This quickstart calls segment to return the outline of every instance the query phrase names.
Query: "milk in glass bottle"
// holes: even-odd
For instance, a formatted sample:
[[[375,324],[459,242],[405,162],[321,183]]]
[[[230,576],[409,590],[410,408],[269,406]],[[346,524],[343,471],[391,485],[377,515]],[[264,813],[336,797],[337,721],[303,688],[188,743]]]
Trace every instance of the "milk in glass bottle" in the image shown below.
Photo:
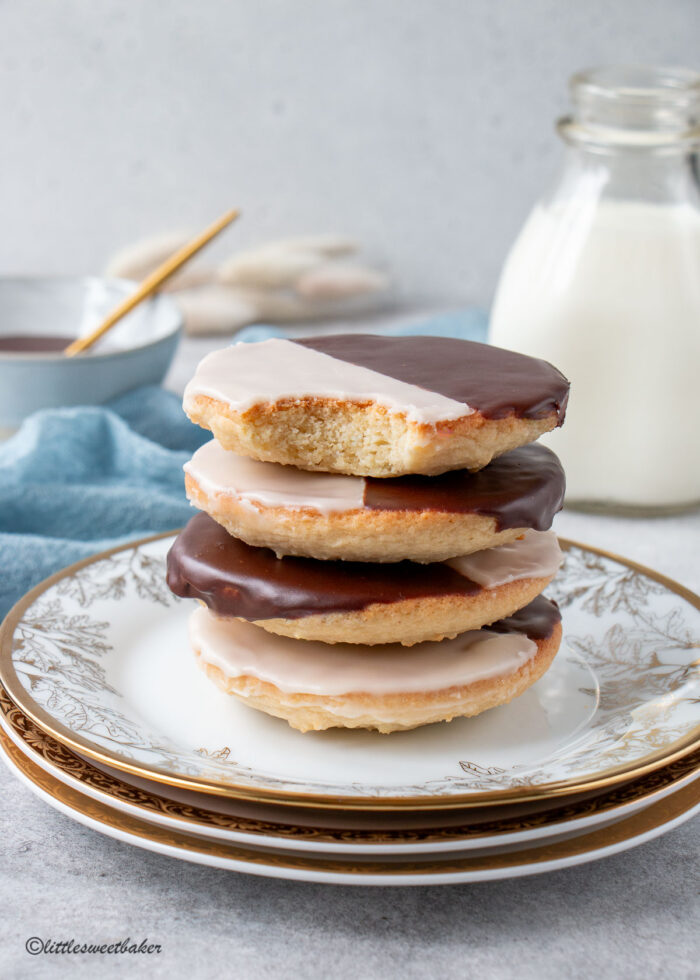
[[[571,379],[571,393],[565,426],[544,439],[561,458],[567,474],[567,503],[577,507],[652,513],[684,508],[700,501],[700,201],[697,152],[700,145],[700,74],[688,70],[620,67],[587,71],[572,78],[573,113],[557,125],[566,146],[565,166],[555,189],[536,205],[506,261],[496,295],[489,335],[492,343],[550,360]]]

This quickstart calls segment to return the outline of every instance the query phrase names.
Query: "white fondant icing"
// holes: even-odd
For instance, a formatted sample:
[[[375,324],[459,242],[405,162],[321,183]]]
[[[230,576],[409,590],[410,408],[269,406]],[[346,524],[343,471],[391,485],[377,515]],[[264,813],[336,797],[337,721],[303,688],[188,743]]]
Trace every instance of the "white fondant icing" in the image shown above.
[[[193,378],[186,387],[183,402],[186,412],[192,398],[202,395],[226,402],[234,410],[242,412],[262,403],[307,397],[332,398],[359,402],[373,401],[416,422],[430,424],[459,418],[474,412],[469,406],[439,394],[283,339],[271,339],[255,343],[239,343],[208,355],[200,363]]]
[[[446,563],[465,576],[488,589],[517,580],[528,578],[540,578],[553,576],[559,568],[563,559],[555,532],[527,530],[522,537],[510,543],[446,561]]]
[[[322,513],[352,510],[363,507],[364,480],[360,477],[308,472],[274,463],[257,461],[226,450],[213,438],[198,450],[184,468],[207,494],[226,495],[237,498],[244,503],[256,502],[267,507],[309,508]]]
[[[331,645],[273,635],[250,623],[229,619],[217,619],[207,608],[199,607],[190,616],[190,639],[206,663],[216,666],[228,677],[251,676],[270,683],[286,693],[304,693],[331,696],[363,692],[375,695],[417,692],[432,692],[493,677],[512,674],[535,655],[538,645],[523,633],[498,634],[485,629],[466,632],[451,640],[427,642],[406,648],[398,644],[375,646],[340,644]]]

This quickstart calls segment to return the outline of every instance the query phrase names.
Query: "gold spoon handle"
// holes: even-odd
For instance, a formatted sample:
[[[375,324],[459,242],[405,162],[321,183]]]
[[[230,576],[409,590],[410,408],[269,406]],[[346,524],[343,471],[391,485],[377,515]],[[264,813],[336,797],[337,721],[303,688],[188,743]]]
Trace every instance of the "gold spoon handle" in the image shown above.
[[[73,341],[63,350],[66,356],[71,357],[84,351],[91,346],[139,303],[157,290],[159,286],[169,278],[225,228],[233,222],[241,213],[237,210],[230,210],[206,229],[201,234],[181,248],[144,279],[136,291],[124,300],[89,334]]]

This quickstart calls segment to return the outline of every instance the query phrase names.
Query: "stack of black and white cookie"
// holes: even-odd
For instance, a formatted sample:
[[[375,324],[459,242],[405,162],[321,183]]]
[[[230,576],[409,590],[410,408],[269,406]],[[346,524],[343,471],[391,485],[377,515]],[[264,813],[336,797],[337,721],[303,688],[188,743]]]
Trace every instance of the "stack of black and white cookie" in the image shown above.
[[[168,556],[168,582],[175,594],[201,600],[190,621],[190,640],[203,670],[224,690],[304,731],[339,726],[393,731],[480,712],[518,696],[548,670],[560,644],[561,626],[557,605],[539,595],[557,572],[561,556],[551,524],[564,499],[564,474],[555,454],[533,441],[563,422],[569,387],[565,378],[546,362],[485,345],[445,338],[338,335],[300,340],[274,340],[232,346],[205,357],[185,392],[184,407],[190,418],[215,434],[185,466],[188,498],[200,511],[179,535]]]

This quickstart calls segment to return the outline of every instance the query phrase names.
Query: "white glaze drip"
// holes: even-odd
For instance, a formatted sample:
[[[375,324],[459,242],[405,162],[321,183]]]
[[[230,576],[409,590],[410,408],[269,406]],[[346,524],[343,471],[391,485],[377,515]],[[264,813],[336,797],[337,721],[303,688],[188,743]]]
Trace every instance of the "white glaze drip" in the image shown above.
[[[308,472],[274,463],[257,461],[226,450],[214,439],[199,449],[183,468],[194,479],[206,494],[231,496],[251,505],[257,503],[265,507],[309,508],[321,513],[355,510],[363,507],[364,480],[360,477]]]
[[[248,622],[218,619],[206,608],[199,607],[190,616],[190,640],[206,663],[216,666],[228,677],[251,676],[274,685],[284,693],[302,693],[332,696],[362,692],[375,695],[417,692],[432,692],[497,676],[512,674],[535,655],[538,645],[523,633],[498,634],[485,629],[466,632],[451,640],[423,643],[407,648],[397,644],[374,646],[339,644],[333,645],[278,636]]]
[[[449,560],[445,563],[483,587],[489,589],[514,581],[527,578],[541,578],[553,576],[559,568],[563,559],[555,531],[545,531],[527,530],[521,537],[510,543]]]
[[[472,414],[474,410],[467,405],[441,395],[284,339],[271,339],[255,343],[239,343],[208,355],[200,363],[193,378],[186,386],[183,403],[186,412],[192,399],[199,394],[223,401],[236,411],[243,412],[259,404],[306,397],[331,398],[359,402],[372,401],[417,423],[433,424],[445,420],[452,420]]]

